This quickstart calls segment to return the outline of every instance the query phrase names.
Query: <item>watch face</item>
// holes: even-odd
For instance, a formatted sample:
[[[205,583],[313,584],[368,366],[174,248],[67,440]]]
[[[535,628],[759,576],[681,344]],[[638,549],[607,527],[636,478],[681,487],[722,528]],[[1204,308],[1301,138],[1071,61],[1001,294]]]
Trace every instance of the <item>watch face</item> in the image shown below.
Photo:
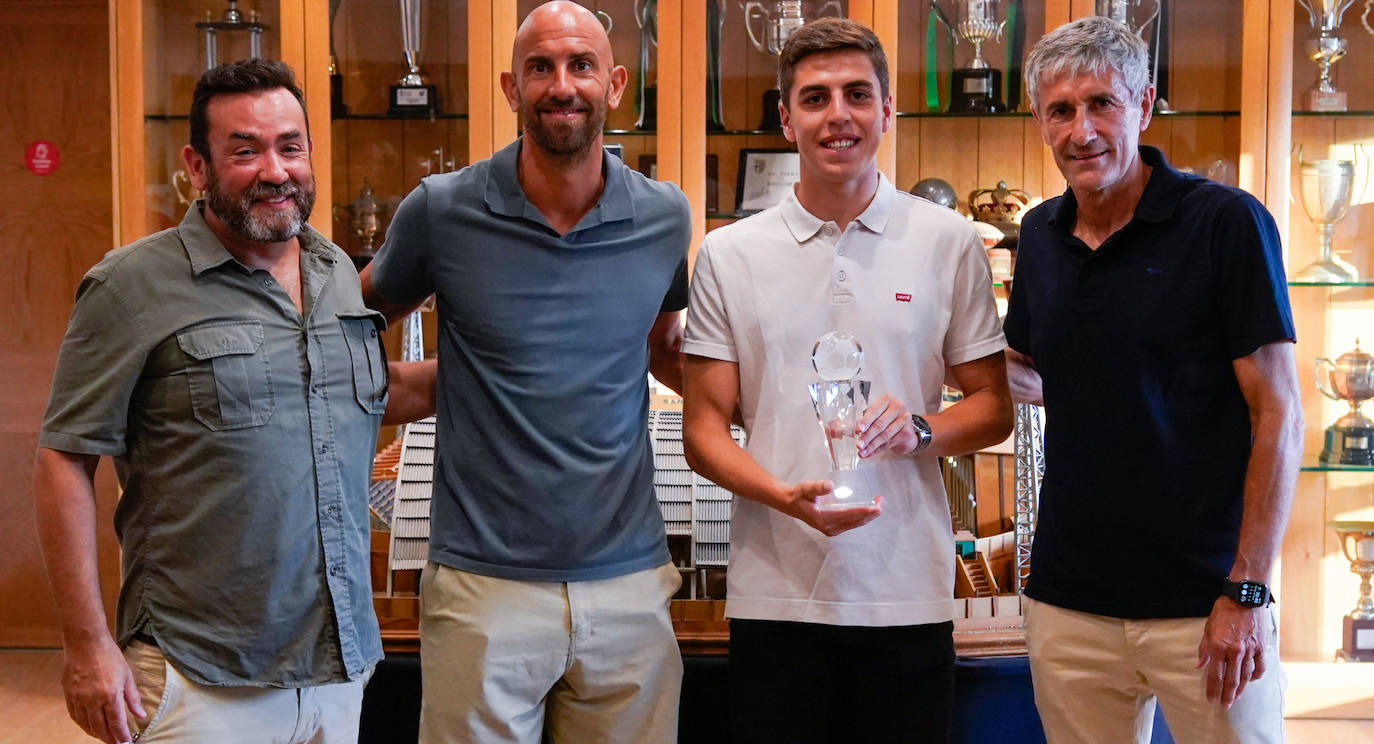
[[[1247,581],[1231,582],[1234,593],[1233,598],[1240,604],[1247,607],[1261,607],[1267,605],[1269,598],[1268,587],[1260,582]]]

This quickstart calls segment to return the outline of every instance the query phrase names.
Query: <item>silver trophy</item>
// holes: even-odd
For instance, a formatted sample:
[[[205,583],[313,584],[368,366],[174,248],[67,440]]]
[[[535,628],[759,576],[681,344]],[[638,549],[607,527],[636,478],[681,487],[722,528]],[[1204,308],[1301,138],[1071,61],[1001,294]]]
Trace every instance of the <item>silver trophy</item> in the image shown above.
[[[1321,250],[1318,260],[1296,274],[1293,279],[1299,282],[1322,283],[1339,283],[1355,281],[1359,274],[1353,265],[1333,254],[1334,227],[1346,214],[1352,202],[1355,170],[1355,162],[1330,159],[1303,161],[1299,152],[1299,173],[1301,201],[1309,218],[1317,227]]]
[[[1374,465],[1374,423],[1360,411],[1362,402],[1374,397],[1374,357],[1360,351],[1357,338],[1355,349],[1340,356],[1334,362],[1327,358],[1318,358],[1315,363],[1315,382],[1321,393],[1330,399],[1347,402],[1351,410],[1325,431],[1325,445],[1319,458],[1322,462],[1352,465]]]
[[[1344,111],[1348,108],[1346,92],[1336,90],[1332,82],[1331,67],[1346,55],[1347,42],[1336,35],[1345,13],[1356,0],[1297,0],[1308,11],[1311,26],[1318,34],[1317,38],[1307,40],[1304,45],[1305,55],[1319,66],[1319,79],[1308,92],[1307,109],[1313,111]]]
[[[741,6],[744,11],[746,30],[751,42],[759,51],[778,56],[789,37],[813,18],[844,15],[840,0],[829,0],[821,5],[812,18],[807,18],[804,13],[802,0],[774,0],[770,11],[767,3],[756,0],[750,0]],[[778,109],[781,94],[775,89],[769,89],[763,95],[763,113],[759,130],[775,131],[781,129],[780,115]],[[754,28],[756,19],[760,24],[760,33],[756,34]]]
[[[388,115],[402,117],[432,117],[438,113],[437,89],[427,81],[421,69],[419,59],[422,34],[422,0],[397,0],[400,8],[403,49],[407,70],[396,84],[390,86]]]
[[[1138,35],[1143,37],[1146,28],[1159,14],[1162,0],[1095,0],[1095,15],[1107,17],[1128,26]],[[1154,7],[1143,15],[1137,9],[1148,6],[1152,2]]]
[[[1125,25],[1149,45],[1151,64],[1151,81],[1156,87],[1155,110],[1164,113],[1173,112],[1165,98],[1167,83],[1167,71],[1162,70],[1163,37],[1165,20],[1162,16],[1164,0],[1095,0],[1095,15],[1109,18]],[[1153,29],[1146,33],[1153,23]]]
[[[870,469],[861,468],[855,429],[859,419],[866,408],[871,382],[855,379],[863,367],[863,351],[857,339],[848,333],[836,331],[823,335],[814,345],[811,360],[822,381],[808,385],[819,424],[825,437],[830,463],[828,478],[833,484],[832,492],[817,498],[817,507],[824,510],[832,510],[876,505],[877,494]]]
[[[1001,40],[1007,19],[997,20],[998,0],[957,0],[957,14],[948,14],[940,0],[934,0],[932,6],[937,18],[953,32],[956,38],[973,45],[973,58],[967,66],[953,70],[949,112],[972,113],[989,113],[1005,111],[1005,105],[1001,100],[1002,74],[1000,70],[994,69],[982,55],[982,45],[989,40]]]
[[[1364,521],[1333,521],[1327,523],[1338,535],[1343,551],[1351,565],[1351,571],[1360,577],[1360,595],[1354,609],[1343,618],[1343,645],[1337,657],[1349,661],[1374,661],[1374,599],[1371,595],[1371,579],[1374,575],[1374,522]]]
[[[249,58],[262,58],[261,37],[269,27],[261,22],[257,10],[250,11],[247,17],[237,8],[238,0],[228,0],[228,6],[217,21],[213,16],[212,11],[206,9],[206,21],[195,24],[204,34],[206,71],[218,66],[218,46],[219,34],[246,32],[249,37],[250,50]]]

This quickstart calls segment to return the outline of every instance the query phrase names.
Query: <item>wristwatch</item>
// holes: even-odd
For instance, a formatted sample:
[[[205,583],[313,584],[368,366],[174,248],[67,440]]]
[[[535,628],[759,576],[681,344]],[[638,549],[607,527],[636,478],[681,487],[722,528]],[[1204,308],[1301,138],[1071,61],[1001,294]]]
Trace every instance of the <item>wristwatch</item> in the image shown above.
[[[1223,585],[1222,594],[1243,606],[1249,608],[1255,608],[1267,606],[1274,600],[1268,587],[1263,583],[1248,580],[1236,581],[1226,580]]]
[[[918,454],[927,448],[931,443],[933,436],[931,428],[927,421],[921,416],[913,413],[911,417],[913,425],[917,438],[917,444],[912,453],[913,455]]]

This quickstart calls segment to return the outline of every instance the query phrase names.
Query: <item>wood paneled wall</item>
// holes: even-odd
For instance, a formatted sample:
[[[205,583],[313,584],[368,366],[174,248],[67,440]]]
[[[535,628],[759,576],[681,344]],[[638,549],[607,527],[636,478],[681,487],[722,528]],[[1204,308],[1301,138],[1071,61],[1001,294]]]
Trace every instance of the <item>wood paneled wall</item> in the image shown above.
[[[0,175],[0,266],[0,296],[7,322],[0,326],[0,504],[0,545],[5,545],[5,559],[0,562],[0,646],[56,646],[60,641],[37,545],[30,489],[34,450],[56,356],[80,276],[113,246],[110,110],[109,10],[106,3],[93,0],[8,0],[0,5],[0,109],[0,142],[6,143]],[[101,466],[98,488],[102,582],[109,598],[118,586],[117,551],[111,526],[115,489],[107,462]],[[24,166],[24,149],[36,139],[55,143],[60,156],[56,171],[37,177]]]

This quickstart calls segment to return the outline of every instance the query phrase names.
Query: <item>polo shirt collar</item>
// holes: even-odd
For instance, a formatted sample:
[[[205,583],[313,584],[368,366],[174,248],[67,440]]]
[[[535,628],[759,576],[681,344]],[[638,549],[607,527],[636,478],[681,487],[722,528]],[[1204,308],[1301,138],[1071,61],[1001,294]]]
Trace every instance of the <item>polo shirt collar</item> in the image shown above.
[[[1134,213],[1134,218],[1150,222],[1163,222],[1172,217],[1183,197],[1187,194],[1197,177],[1184,174],[1172,168],[1158,148],[1141,145],[1139,151],[1142,161],[1151,168],[1151,173]],[[1057,208],[1050,216],[1050,222],[1062,231],[1070,232],[1075,224],[1077,207],[1076,199],[1071,189],[1066,190]]]
[[[523,135],[491,156],[485,188],[485,203],[492,212],[505,216],[524,218],[547,226],[547,222],[535,206],[528,201],[518,180],[518,158],[524,140]],[[604,223],[632,219],[635,214],[633,201],[630,197],[625,165],[617,157],[602,149],[602,171],[605,183],[597,204],[575,227],[573,231],[585,229]]]
[[[189,258],[193,275],[199,276],[209,270],[231,262],[246,272],[252,272],[249,268],[242,265],[224,246],[220,239],[209,227],[203,216],[204,198],[199,198],[192,203],[178,229],[179,234]],[[308,223],[302,226],[298,238],[302,253],[331,264],[336,259],[328,241]]]
[[[796,196],[794,187],[784,199],[779,208],[784,221],[797,243],[803,243],[815,236],[826,223],[813,215],[802,206]],[[896,192],[895,188],[880,170],[878,185],[873,198],[863,212],[854,219],[873,233],[882,234],[891,212]]]

